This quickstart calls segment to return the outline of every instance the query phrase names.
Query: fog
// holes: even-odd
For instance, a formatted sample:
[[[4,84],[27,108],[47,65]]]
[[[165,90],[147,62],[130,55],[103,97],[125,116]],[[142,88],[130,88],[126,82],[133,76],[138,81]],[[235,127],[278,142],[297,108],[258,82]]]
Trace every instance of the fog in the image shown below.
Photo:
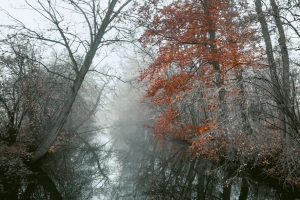
[[[192,199],[203,200],[300,199],[300,164],[299,51],[299,1],[252,0],[246,1],[196,0],[192,1],[74,0],[1,0],[0,9],[0,199],[8,200],[31,199],[66,199],[121,200]]]

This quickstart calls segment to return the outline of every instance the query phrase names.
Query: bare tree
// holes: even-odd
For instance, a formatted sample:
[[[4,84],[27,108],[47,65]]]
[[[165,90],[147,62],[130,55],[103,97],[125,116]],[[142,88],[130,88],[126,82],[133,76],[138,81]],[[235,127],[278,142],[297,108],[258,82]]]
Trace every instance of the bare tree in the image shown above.
[[[58,71],[51,71],[58,76],[62,76],[71,80],[72,82],[68,97],[64,102],[63,108],[60,112],[47,136],[38,148],[32,154],[30,160],[32,164],[44,156],[57,137],[69,114],[77,94],[88,71],[90,70],[92,62],[100,48],[102,47],[121,40],[122,28],[118,26],[118,21],[125,7],[133,0],[116,0],[102,1],[90,0],[92,1],[76,0],[46,1],[37,0],[33,1],[24,1],[28,7],[42,16],[48,24],[47,31],[43,32],[38,31],[29,28],[19,20],[7,13],[17,24],[14,28],[17,32],[10,37],[18,35],[31,39],[41,41],[50,48],[58,47],[64,49],[68,56],[69,61],[67,61],[72,71],[72,76],[66,77]],[[68,15],[66,14],[71,14],[80,16],[79,22],[73,21],[67,21]],[[76,59],[78,52],[83,53],[82,59],[82,63],[78,63]],[[84,31],[76,32],[76,24],[80,24],[84,27]],[[46,69],[50,70],[45,63],[44,65]],[[109,34],[115,37],[111,38]]]

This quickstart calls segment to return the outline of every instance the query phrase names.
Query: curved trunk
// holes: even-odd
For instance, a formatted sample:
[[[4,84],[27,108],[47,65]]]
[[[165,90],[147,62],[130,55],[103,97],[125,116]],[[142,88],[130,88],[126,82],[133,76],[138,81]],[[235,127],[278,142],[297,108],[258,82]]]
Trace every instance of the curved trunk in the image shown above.
[[[34,172],[36,172],[36,176],[35,176],[39,184],[41,184],[46,191],[48,191],[52,200],[63,200],[63,199],[56,187],[52,180],[50,178],[43,169],[38,166],[33,166],[29,168]]]
[[[78,72],[77,69],[77,63],[74,61],[73,63],[76,74],[76,78],[73,84],[71,93],[69,97],[66,101],[63,109],[60,113],[53,126],[52,130],[47,134],[47,138],[43,142],[32,154],[30,161],[34,163],[45,155],[49,149],[56,139],[62,128],[70,112],[78,92],[82,84],[86,74],[89,70],[95,55],[102,41],[102,39],[107,30],[108,25],[110,24],[117,15],[113,12],[116,5],[118,1],[117,0],[113,0],[109,2],[108,11],[101,23],[100,27],[96,31],[95,29],[94,37],[91,44],[90,43],[89,49],[85,56],[82,66]],[[127,0],[118,10],[117,13],[127,5],[131,0]],[[71,59],[75,57],[73,54],[68,48],[69,56]],[[60,33],[63,38],[65,37],[64,33]],[[69,45],[66,40],[66,48]],[[57,28],[60,30],[60,27]]]
[[[31,163],[35,162],[44,156],[47,152],[56,139],[62,128],[72,108],[72,106],[76,98],[78,92],[80,88],[87,70],[86,69],[82,76],[78,75],[76,79],[72,88],[72,92],[65,104],[64,108],[63,109],[60,113],[53,127],[47,137],[43,142],[33,153],[31,157]]]

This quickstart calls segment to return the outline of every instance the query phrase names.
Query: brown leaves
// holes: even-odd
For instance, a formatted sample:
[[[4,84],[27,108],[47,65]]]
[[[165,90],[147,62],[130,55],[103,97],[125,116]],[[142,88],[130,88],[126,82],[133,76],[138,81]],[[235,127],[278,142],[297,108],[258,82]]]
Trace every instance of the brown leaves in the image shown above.
[[[211,0],[213,1],[176,1],[160,9],[153,9],[157,12],[152,13],[152,22],[148,25],[149,29],[145,31],[140,40],[144,47],[155,45],[158,49],[156,58],[147,69],[140,74],[140,81],[146,80],[149,84],[144,99],[150,99],[152,108],[159,108],[156,118],[157,123],[154,127],[154,134],[157,139],[163,140],[169,137],[188,141],[191,145],[191,150],[198,154],[208,155],[211,159],[218,160],[217,153],[223,151],[227,144],[223,136],[222,123],[217,120],[221,109],[218,95],[221,83],[225,87],[230,87],[228,78],[230,70],[239,69],[245,66],[249,67],[253,61],[253,54],[256,50],[252,48],[248,48],[250,43],[248,39],[252,37],[254,31],[248,27],[237,26],[239,18],[238,13],[234,12],[229,1]],[[219,132],[218,136],[213,137],[209,134],[215,132]]]
[[[202,134],[204,132],[210,129],[210,126],[208,125],[201,125],[200,127],[199,125],[198,132],[198,133]]]

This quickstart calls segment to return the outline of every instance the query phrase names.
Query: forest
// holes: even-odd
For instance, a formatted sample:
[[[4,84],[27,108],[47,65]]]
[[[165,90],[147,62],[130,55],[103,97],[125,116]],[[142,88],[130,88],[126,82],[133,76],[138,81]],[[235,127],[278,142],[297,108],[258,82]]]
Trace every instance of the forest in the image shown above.
[[[0,8],[0,199],[7,200],[84,200],[161,200],[293,200],[300,199],[300,43],[300,0],[73,0],[25,0],[21,2],[4,0]]]

